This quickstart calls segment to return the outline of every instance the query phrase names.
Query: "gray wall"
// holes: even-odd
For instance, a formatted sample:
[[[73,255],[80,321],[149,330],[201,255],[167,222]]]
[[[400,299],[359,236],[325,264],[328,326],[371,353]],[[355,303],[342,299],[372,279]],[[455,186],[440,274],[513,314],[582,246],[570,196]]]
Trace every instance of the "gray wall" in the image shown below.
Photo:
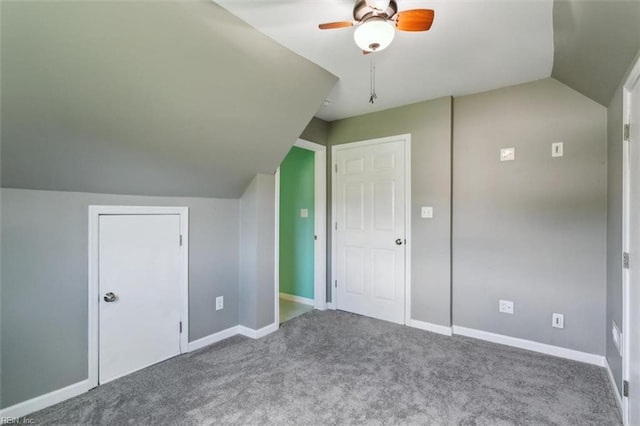
[[[300,136],[300,138],[308,141],[320,144],[326,146],[328,142],[329,123],[323,120],[316,117],[313,117],[304,130]]]
[[[275,175],[257,174],[251,182],[240,200],[239,295],[239,324],[256,330],[274,323],[275,317],[274,303],[275,299],[275,199]]]
[[[605,106],[609,104],[616,89],[628,65],[640,46],[640,1],[636,0],[554,0],[553,12],[554,60],[551,76]]]
[[[333,145],[407,133],[411,133],[412,162],[411,166],[412,228],[411,242],[412,256],[411,286],[412,290],[411,319],[449,326],[450,322],[450,276],[451,184],[451,98],[447,97],[337,121],[330,123],[329,144]],[[434,206],[434,219],[420,219],[420,206]],[[328,185],[331,185],[332,165],[328,161]]]
[[[606,109],[554,79],[546,79],[535,82],[455,99],[454,139],[453,230],[453,323],[458,325],[601,355],[605,353],[605,326],[606,150]],[[499,162],[499,149],[505,147],[516,147],[516,161]],[[515,301],[515,315],[509,315],[498,312],[498,299]],[[564,141],[564,158],[551,158],[551,142]],[[563,330],[551,328],[552,312],[564,313],[565,325]]]
[[[257,256],[258,238],[257,234],[258,184],[256,175],[247,187],[240,200],[240,234],[239,238],[241,242],[239,250],[239,323],[251,328],[255,328],[256,320],[256,310],[257,296],[255,290],[257,278]]]
[[[93,204],[114,205],[165,205],[189,207],[190,225],[189,293],[190,323],[189,337],[191,341],[238,324],[238,254],[239,200],[150,197],[10,189],[3,188],[0,193],[2,208],[2,269],[1,332],[2,354],[2,408],[78,382],[87,378],[87,296],[88,206]],[[215,296],[225,296],[225,308],[219,312],[215,310]]]

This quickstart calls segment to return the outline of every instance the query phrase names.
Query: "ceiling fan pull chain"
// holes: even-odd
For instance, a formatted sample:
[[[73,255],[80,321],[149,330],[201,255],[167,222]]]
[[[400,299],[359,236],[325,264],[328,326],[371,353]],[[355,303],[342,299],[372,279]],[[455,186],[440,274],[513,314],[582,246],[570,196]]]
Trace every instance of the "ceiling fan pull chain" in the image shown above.
[[[372,105],[374,102],[376,98],[377,100],[377,95],[375,91],[375,63],[374,58],[375,54],[373,52],[371,55],[370,82],[370,97],[369,101]]]

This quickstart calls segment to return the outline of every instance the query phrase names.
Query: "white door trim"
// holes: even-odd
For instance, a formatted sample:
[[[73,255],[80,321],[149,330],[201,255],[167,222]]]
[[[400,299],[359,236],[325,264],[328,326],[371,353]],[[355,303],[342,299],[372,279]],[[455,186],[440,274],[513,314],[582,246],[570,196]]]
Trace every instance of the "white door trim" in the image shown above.
[[[90,388],[98,386],[99,356],[99,276],[98,270],[99,258],[99,215],[180,215],[180,233],[182,237],[182,246],[180,262],[180,281],[182,333],[180,337],[180,353],[188,353],[188,336],[189,330],[188,317],[188,251],[189,245],[188,240],[189,236],[188,227],[188,207],[125,206],[89,205],[88,256],[88,380]]]
[[[622,339],[623,343],[622,366],[622,379],[628,381],[630,377],[630,339],[633,334],[630,318],[630,312],[629,275],[627,269],[622,268],[623,286],[623,312]],[[623,141],[623,199],[622,252],[629,252],[629,224],[631,207],[630,188],[629,147],[629,141]],[[640,58],[637,60],[624,84],[623,91],[623,126],[630,123],[630,113],[631,91],[640,78]],[[623,396],[623,423],[627,426],[629,419],[629,398]],[[638,330],[633,330],[636,334]]]
[[[331,146],[332,162],[332,169],[334,174],[336,165],[335,160],[337,151],[357,147],[366,146],[401,140],[404,142],[405,152],[405,234],[406,238],[405,253],[405,325],[411,324],[411,134],[403,134],[394,136],[360,141]],[[330,289],[331,299],[330,308],[334,310],[337,306],[337,293],[335,290],[335,283],[337,278],[336,241],[336,231],[335,227],[336,209],[336,179],[332,178],[331,197],[332,202],[331,215],[331,282]]]
[[[274,297],[274,320],[273,324],[279,329],[280,322],[279,307],[279,267],[280,251],[279,253],[280,243],[279,235],[280,229],[279,225],[280,219],[280,211],[279,207],[280,199],[280,167],[277,167],[275,174],[275,187],[274,218]]]
[[[326,291],[327,287],[326,272],[326,197],[326,147],[322,145],[304,140],[298,139],[294,146],[309,150],[315,152],[314,168],[315,176],[314,180],[315,184],[314,211],[314,222],[315,234],[317,237],[314,248],[314,308],[320,310],[326,310]]]
[[[326,229],[326,146],[298,138],[294,146],[314,152],[315,191],[314,202],[314,232],[317,237],[314,248],[314,308],[320,310],[327,310],[326,297],[327,282],[326,277],[326,238],[327,234]],[[276,172],[276,213],[275,234],[276,245],[275,268],[276,272],[275,287],[275,302],[276,322],[279,322],[279,251],[279,211],[280,189],[280,167]]]

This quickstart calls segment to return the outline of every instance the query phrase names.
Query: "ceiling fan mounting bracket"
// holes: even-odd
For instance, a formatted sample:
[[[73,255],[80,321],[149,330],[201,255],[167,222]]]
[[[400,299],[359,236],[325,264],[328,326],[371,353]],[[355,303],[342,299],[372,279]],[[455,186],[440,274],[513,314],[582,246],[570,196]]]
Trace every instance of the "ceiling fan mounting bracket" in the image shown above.
[[[398,9],[397,4],[395,0],[391,0],[386,10],[380,11],[376,9],[371,7],[367,4],[366,0],[357,0],[353,12],[353,17],[356,22],[362,22],[373,17],[381,17],[386,19],[390,19],[396,15]]]

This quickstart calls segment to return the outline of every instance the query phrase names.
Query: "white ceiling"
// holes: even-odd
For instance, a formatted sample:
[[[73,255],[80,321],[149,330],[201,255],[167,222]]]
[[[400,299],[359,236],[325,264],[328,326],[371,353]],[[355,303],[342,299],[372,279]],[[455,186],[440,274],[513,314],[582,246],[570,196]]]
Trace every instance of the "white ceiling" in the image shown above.
[[[373,55],[363,55],[353,41],[353,27],[322,31],[317,28],[320,23],[352,19],[353,0],[214,0],[226,9],[279,43],[336,75],[340,79],[328,97],[329,105],[320,108],[315,116],[330,121],[449,95],[458,96],[550,77],[553,63],[553,0],[503,0],[497,1],[475,0],[423,1],[411,0],[398,0],[398,10],[424,8],[435,9],[435,21],[430,31],[419,33],[396,32],[395,39],[387,49]],[[378,98],[373,105],[368,102],[370,90],[370,62],[373,56],[376,64],[376,90]]]

